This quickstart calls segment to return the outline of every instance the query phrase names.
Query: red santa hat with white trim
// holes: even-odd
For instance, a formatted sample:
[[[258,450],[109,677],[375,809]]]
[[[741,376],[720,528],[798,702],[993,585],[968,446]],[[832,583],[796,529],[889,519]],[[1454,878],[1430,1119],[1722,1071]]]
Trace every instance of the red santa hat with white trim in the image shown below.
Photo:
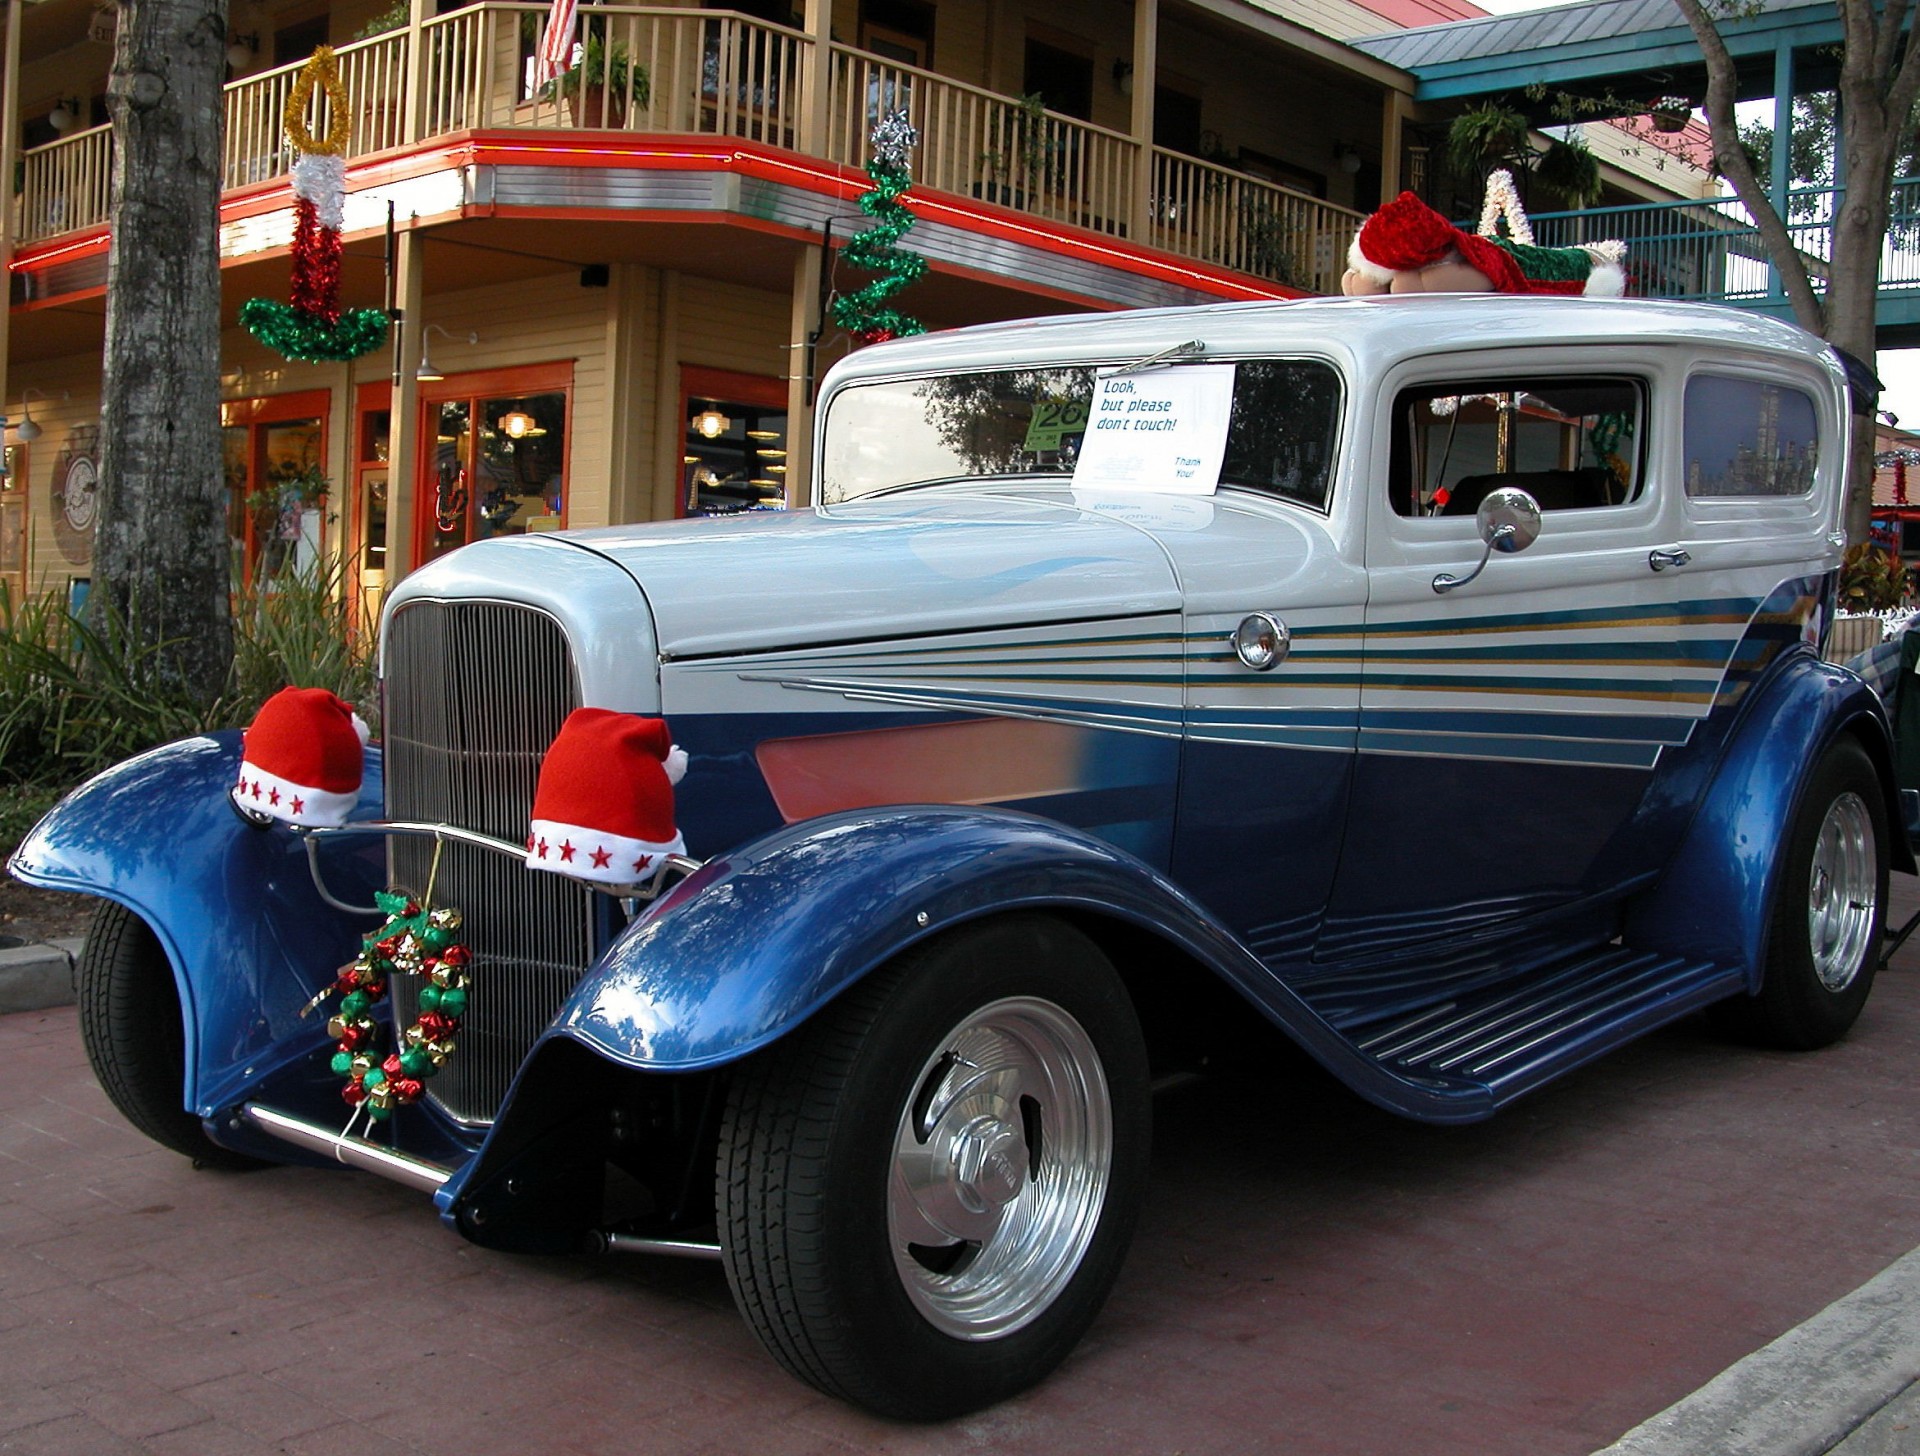
[[[350,705],[326,689],[288,687],[269,697],[245,732],[238,781],[231,794],[240,808],[296,825],[331,826],[345,822],[358,799],[363,773],[363,752],[369,730]]]
[[[580,708],[569,714],[542,763],[533,804],[526,864],[530,866],[605,885],[630,885],[652,878],[664,856],[683,853],[686,847],[674,821],[674,786],[685,773],[687,755],[673,743],[665,720],[598,708]]]

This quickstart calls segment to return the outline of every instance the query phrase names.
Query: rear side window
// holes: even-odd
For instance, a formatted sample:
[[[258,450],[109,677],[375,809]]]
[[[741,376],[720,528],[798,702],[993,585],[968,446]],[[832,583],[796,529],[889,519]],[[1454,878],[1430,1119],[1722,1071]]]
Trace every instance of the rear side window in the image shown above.
[[[1685,490],[1690,497],[1802,496],[1812,488],[1819,445],[1816,408],[1812,397],[1791,385],[1746,377],[1698,375],[1687,382],[1684,411]]]
[[[1624,377],[1514,376],[1434,383],[1403,390],[1397,399],[1390,489],[1395,512],[1405,516],[1472,516],[1488,493],[1506,486],[1526,490],[1544,511],[1601,508],[1630,502],[1640,491],[1646,391],[1641,381]]]

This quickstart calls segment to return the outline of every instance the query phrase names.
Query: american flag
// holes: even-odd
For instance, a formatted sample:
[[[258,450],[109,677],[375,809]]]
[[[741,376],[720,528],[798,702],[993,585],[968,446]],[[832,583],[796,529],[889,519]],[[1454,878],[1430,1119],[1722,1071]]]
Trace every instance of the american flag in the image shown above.
[[[552,0],[548,18],[534,57],[534,73],[537,83],[549,82],[572,67],[575,47],[574,35],[577,0]]]

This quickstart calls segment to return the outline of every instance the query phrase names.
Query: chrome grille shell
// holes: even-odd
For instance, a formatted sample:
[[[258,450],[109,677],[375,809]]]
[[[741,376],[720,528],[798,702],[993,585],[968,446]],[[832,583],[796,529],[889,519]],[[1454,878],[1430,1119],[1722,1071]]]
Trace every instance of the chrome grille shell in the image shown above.
[[[503,601],[413,599],[394,607],[383,631],[384,743],[387,813],[391,819],[450,823],[515,843],[525,840],[541,758],[569,712],[581,704],[581,685],[566,633],[553,615],[530,606]],[[458,906],[464,916],[463,939],[475,958],[474,982],[455,1057],[428,1084],[429,1096],[449,1115],[470,1125],[491,1122],[525,1056],[593,958],[596,909],[594,892],[561,876],[533,872],[497,854],[450,842],[440,848],[437,871],[433,840],[397,836],[388,842],[391,883],[424,894],[431,878],[433,904]],[[417,1015],[419,985],[404,976],[393,983],[395,1023],[405,1025]]]

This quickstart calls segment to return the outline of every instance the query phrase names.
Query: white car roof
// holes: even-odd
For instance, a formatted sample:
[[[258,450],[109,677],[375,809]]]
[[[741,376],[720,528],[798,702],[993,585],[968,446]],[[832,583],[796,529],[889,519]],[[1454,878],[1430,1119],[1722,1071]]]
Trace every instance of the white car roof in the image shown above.
[[[1200,339],[1211,357],[1296,353],[1332,357],[1373,378],[1403,359],[1445,351],[1529,344],[1671,344],[1798,355],[1837,373],[1840,368],[1823,341],[1791,324],[1728,306],[1641,299],[1455,294],[1299,299],[1040,318],[958,329],[892,341],[856,353],[835,366],[824,384],[827,390],[864,378],[1075,361],[1137,359],[1192,339]]]

